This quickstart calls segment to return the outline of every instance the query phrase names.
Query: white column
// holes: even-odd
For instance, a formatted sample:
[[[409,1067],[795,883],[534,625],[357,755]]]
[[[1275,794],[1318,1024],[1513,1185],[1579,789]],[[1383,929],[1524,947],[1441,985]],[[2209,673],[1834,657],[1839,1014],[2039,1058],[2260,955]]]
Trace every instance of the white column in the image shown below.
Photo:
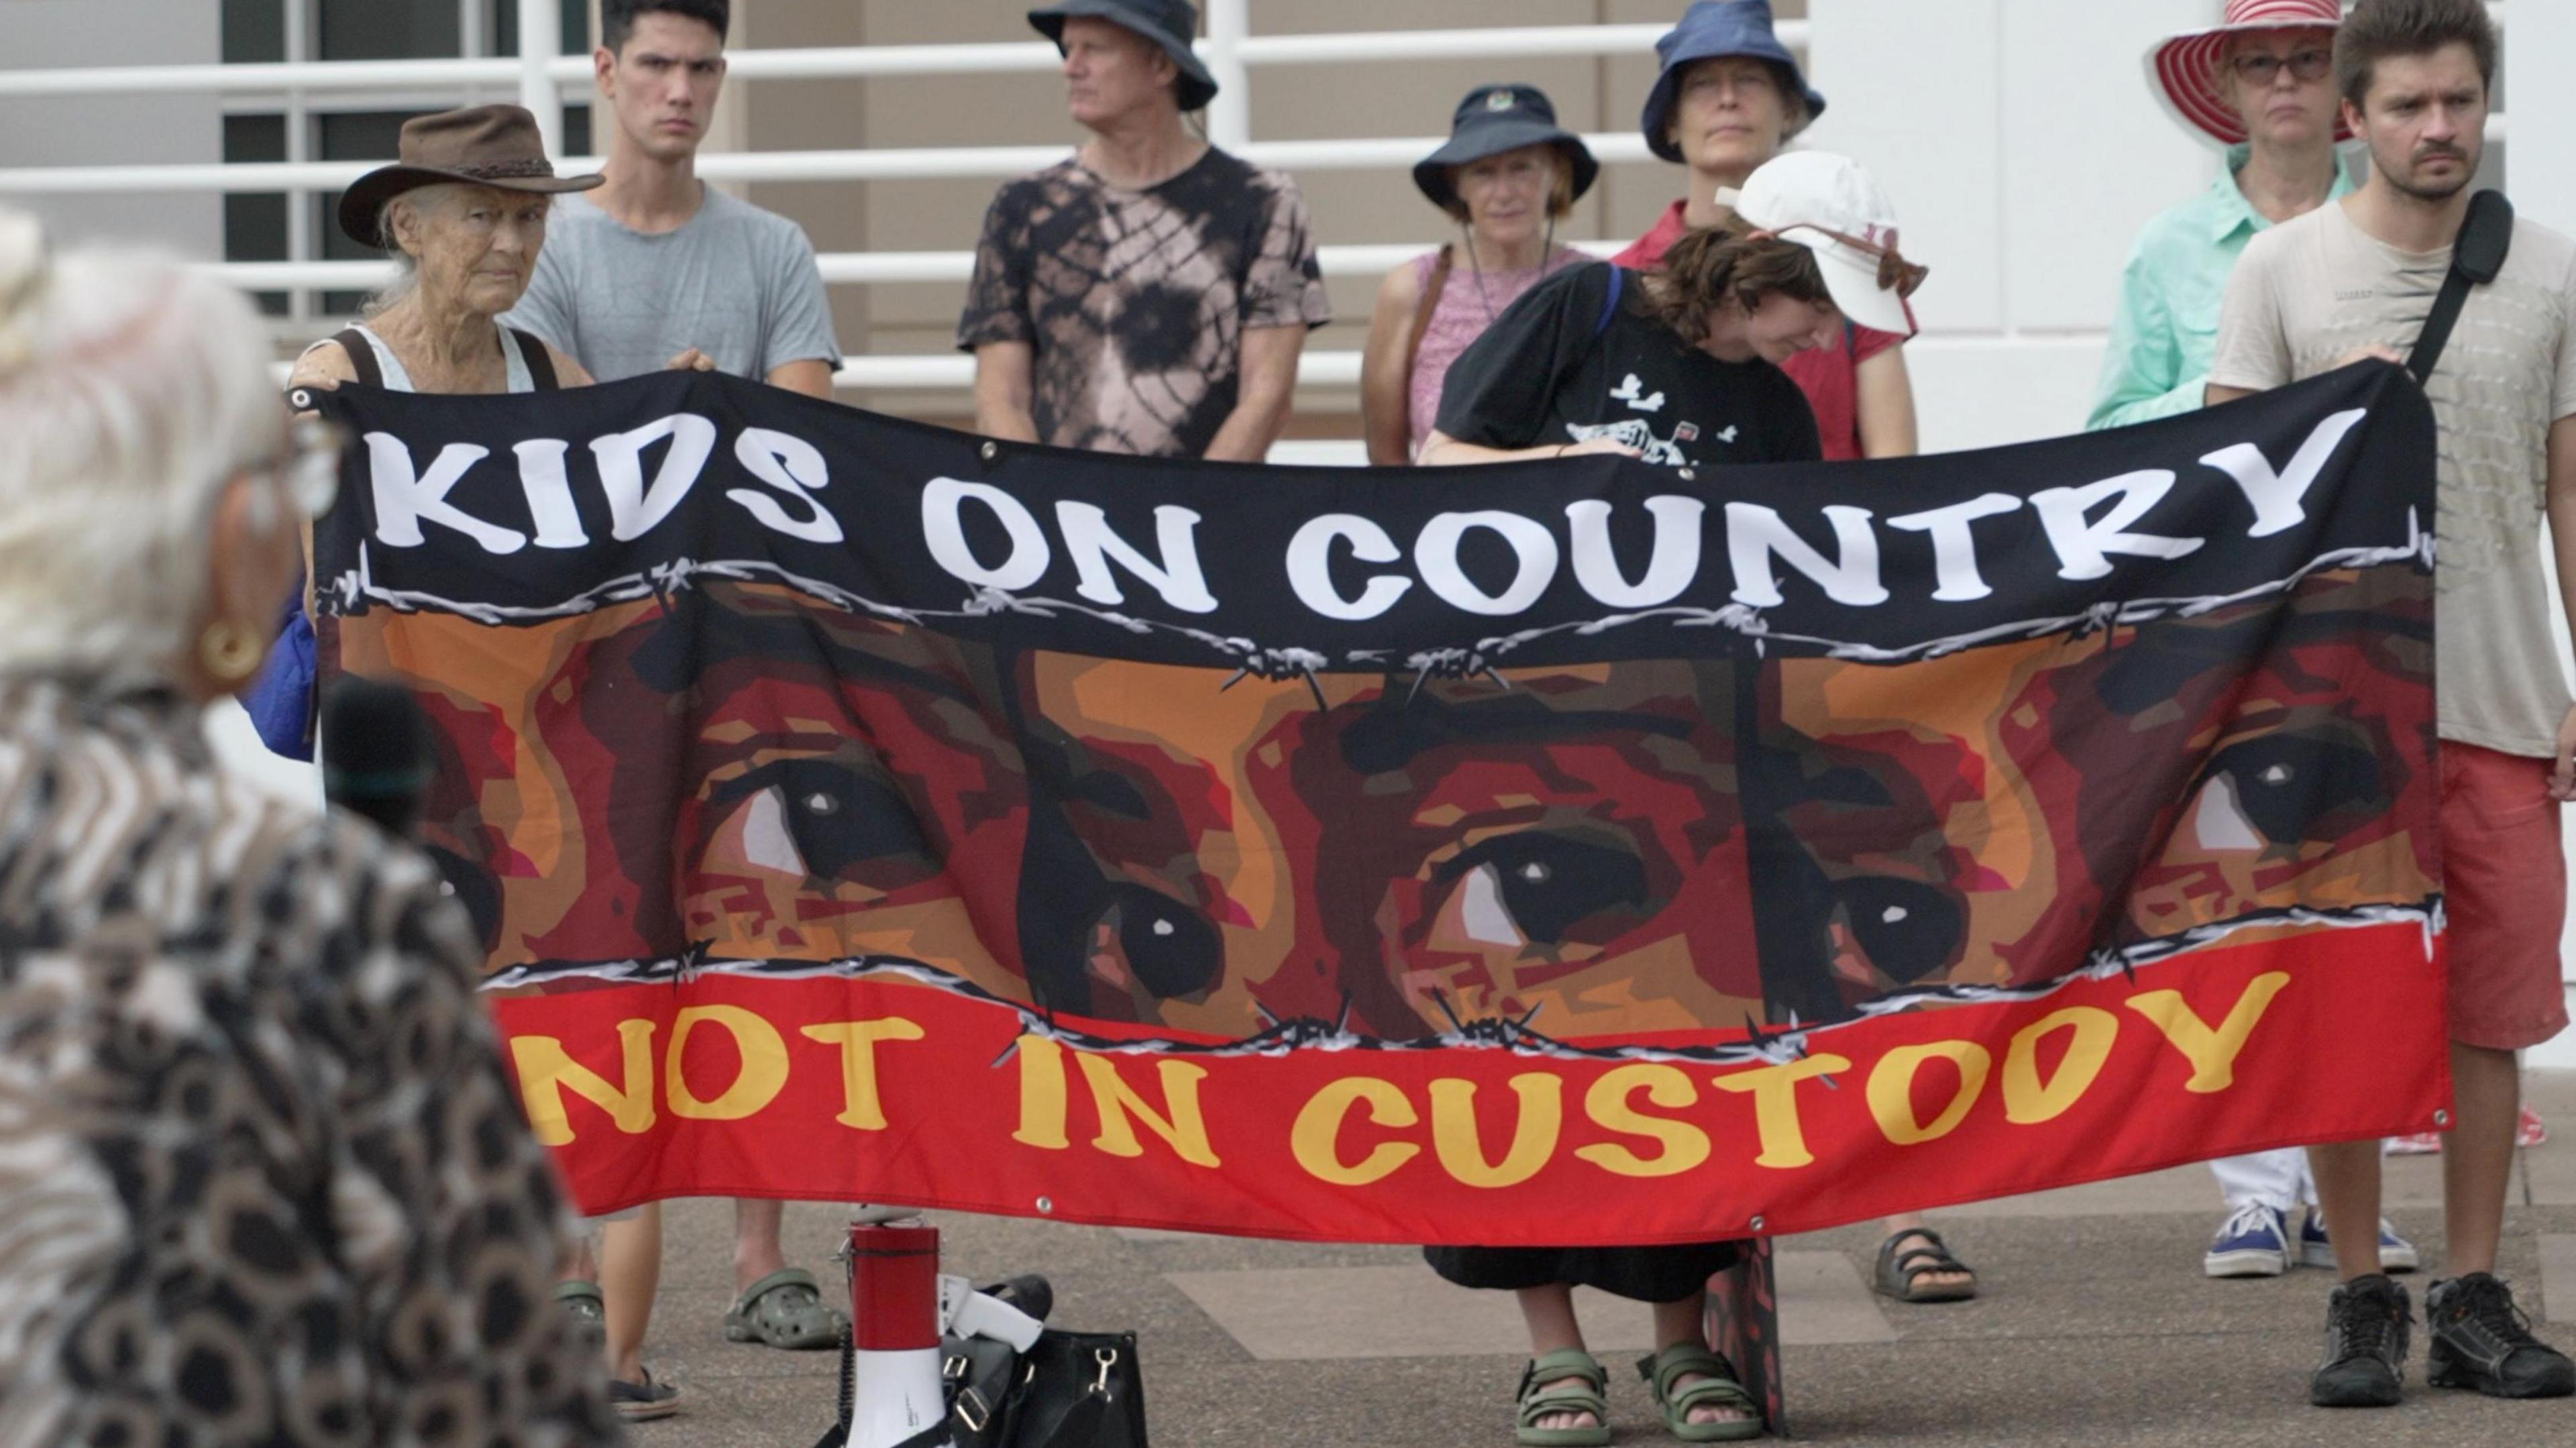
[[[518,35],[520,66],[520,103],[535,115],[548,158],[562,159],[563,108],[559,89],[547,71],[561,48],[561,22],[556,0],[518,0]]]
[[[1207,0],[1207,37],[1196,47],[1220,89],[1206,111],[1210,141],[1221,149],[1238,152],[1250,139],[1248,72],[1238,57],[1238,43],[1249,34],[1249,0]]]
[[[2566,58],[2576,54],[2576,6],[2547,0],[2521,0],[2511,6],[2504,39],[2505,94],[2511,107],[2505,186],[2519,214],[2566,234],[2576,234],[2576,150],[2565,139],[2576,134],[2576,88],[2566,84]],[[2526,1054],[2527,1065],[2576,1070],[2576,1030]],[[2576,935],[2562,941],[2562,968],[2569,983],[2571,1008],[2576,1008]],[[2562,826],[2566,837],[2576,842],[2576,808],[2571,808]],[[2563,659],[2568,643],[2563,633],[2559,639]]]

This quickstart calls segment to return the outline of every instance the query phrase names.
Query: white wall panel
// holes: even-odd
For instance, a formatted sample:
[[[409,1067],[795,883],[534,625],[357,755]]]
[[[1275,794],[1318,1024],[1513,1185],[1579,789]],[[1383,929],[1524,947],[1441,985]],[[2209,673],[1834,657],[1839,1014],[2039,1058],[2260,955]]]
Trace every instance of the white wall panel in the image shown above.
[[[1905,348],[1916,394],[1923,452],[1943,452],[2007,444],[2080,431],[2089,407],[2104,345],[2099,337],[1988,337],[1928,334]]]
[[[2559,0],[2525,1],[2512,6],[2504,50],[2507,91],[2515,134],[2524,138],[2508,159],[2506,185],[2519,213],[2565,233],[2576,234],[2576,87],[2568,85],[2567,69],[2576,56],[2576,7]],[[2527,1054],[2528,1064],[2576,1069],[2576,1030]],[[2576,1008],[2576,927],[2562,943],[2562,969],[2569,981],[2570,1008]],[[2567,839],[2576,840],[2576,808],[2570,808],[2562,828]],[[2562,633],[2560,641],[2563,660],[2568,641]]]
[[[2117,4],[2070,4],[2063,0],[2006,0],[2002,17],[2002,68],[2011,81],[2002,91],[2003,186],[2007,221],[1999,236],[2004,265],[2006,324],[2021,330],[2104,329],[2111,319],[2118,275],[2134,236],[2145,220],[2208,184],[2219,154],[2214,143],[2198,141],[2165,113],[2149,88],[2141,57],[2156,40],[2208,22],[2215,8],[2208,0],[2123,0]]]
[[[1917,303],[1918,318],[1930,330],[1999,330],[2004,324],[2004,253],[1997,245],[2003,212],[2001,150],[2001,0],[1814,0],[1810,13],[1813,81],[1829,100],[1827,114],[1807,133],[1806,144],[1847,153],[1862,162],[1885,187],[1897,208],[1907,254],[1932,266],[1935,273]]]
[[[222,161],[222,110],[213,94],[0,99],[0,167]],[[211,0],[0,0],[7,47],[0,66],[32,68],[79,66],[212,63],[220,58],[219,7]],[[206,260],[222,257],[222,200],[211,193],[182,195],[29,196],[13,203],[36,213],[62,237],[154,242]]]

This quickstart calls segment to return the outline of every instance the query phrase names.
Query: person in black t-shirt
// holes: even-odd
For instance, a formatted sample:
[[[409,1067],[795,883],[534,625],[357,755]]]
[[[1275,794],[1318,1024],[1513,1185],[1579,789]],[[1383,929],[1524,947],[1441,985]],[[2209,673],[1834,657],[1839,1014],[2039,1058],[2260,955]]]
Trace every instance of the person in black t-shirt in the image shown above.
[[[1822,460],[1818,431],[1805,395],[1777,364],[1805,349],[1841,345],[1847,319],[1880,326],[1925,274],[1896,254],[1883,195],[1855,163],[1826,153],[1800,152],[1771,161],[1724,199],[1739,215],[1764,217],[1766,230],[1693,232],[1676,241],[1656,268],[1638,273],[1606,263],[1567,269],[1536,284],[1451,364],[1437,418],[1417,460],[1432,466],[1608,453],[1684,470],[1726,464]],[[1722,1241],[1641,1247],[1425,1248],[1434,1271],[1461,1286],[1516,1292],[1532,1337],[1533,1355],[1518,1392],[1517,1441],[1561,1445],[1608,1443],[1605,1373],[1585,1349],[1570,1291],[1581,1284],[1653,1304],[1657,1352],[1643,1364],[1668,1429],[1688,1442],[1758,1436],[1761,1416],[1725,1358],[1710,1349],[1703,1328],[1705,1282],[1737,1261],[1741,1245]]]
[[[1417,459],[1428,466],[1608,452],[1676,468],[1728,463],[1814,460],[1819,454],[1813,414],[1777,364],[1804,350],[1841,345],[1846,322],[1908,328],[1902,303],[1927,274],[1898,255],[1884,194],[1856,163],[1828,152],[1792,152],[1767,163],[1722,200],[1759,229],[1693,232],[1672,245],[1658,266],[1640,273],[1605,264],[1567,270],[1531,289],[1451,366],[1435,427]]]
[[[1426,466],[1612,452],[1671,467],[1816,460],[1822,453],[1812,414],[1800,390],[1776,364],[1798,351],[1839,343],[1844,323],[1810,250],[1791,241],[1706,231],[1685,236],[1655,271],[1635,272],[1605,262],[1569,269],[1535,286],[1456,360],[1446,381],[1436,426],[1421,451]]]

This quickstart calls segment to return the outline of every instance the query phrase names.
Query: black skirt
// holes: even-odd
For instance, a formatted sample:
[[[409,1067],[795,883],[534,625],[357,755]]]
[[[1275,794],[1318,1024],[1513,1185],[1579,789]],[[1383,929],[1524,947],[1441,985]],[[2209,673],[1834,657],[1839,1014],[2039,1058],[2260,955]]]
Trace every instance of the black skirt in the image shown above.
[[[1738,1241],[1632,1247],[1424,1247],[1425,1259],[1442,1278],[1467,1288],[1517,1290],[1559,1283],[1591,1287],[1619,1296],[1652,1303],[1679,1302],[1703,1291],[1709,1278],[1734,1266],[1742,1258]]]

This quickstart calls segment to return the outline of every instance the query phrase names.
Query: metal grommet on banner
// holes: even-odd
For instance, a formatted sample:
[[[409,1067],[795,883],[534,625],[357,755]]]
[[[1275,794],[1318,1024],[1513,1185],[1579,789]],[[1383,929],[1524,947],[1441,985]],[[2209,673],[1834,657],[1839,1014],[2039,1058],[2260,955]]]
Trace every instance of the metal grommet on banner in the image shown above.
[[[1683,468],[1678,470],[1678,477],[1684,481],[1695,481],[1695,469]]]
[[[2433,1116],[2433,1123],[2438,1128],[2447,1128],[2451,1123],[2451,1113],[2446,1109],[2437,1109]]]
[[[1000,451],[998,443],[988,439],[980,446],[980,455],[984,462],[991,463],[997,459]]]
[[[1042,1196],[1035,1201],[1036,1209],[1042,1214],[1053,1214],[1053,1204],[1050,1197]]]
[[[314,400],[310,389],[298,387],[287,393],[290,406],[297,410],[311,410],[314,406]]]
[[[1766,1229],[1766,1220],[1763,1215],[1757,1214],[1750,1218],[1749,1227],[1757,1233]]]

